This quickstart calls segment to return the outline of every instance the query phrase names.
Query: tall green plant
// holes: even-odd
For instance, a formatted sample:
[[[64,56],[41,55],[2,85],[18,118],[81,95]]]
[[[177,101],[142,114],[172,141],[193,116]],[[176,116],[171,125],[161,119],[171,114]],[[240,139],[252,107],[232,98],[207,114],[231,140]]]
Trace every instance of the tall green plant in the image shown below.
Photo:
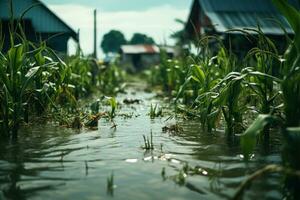
[[[286,125],[291,127],[300,126],[300,109],[298,105],[300,104],[300,22],[299,24],[300,16],[300,12],[283,0],[273,0],[273,2],[279,10],[286,18],[294,31],[295,35],[294,39],[285,53],[284,57],[284,61],[282,65],[283,81],[281,85],[284,99],[284,105],[286,117]]]
[[[8,106],[1,109],[5,109],[1,112],[5,114],[4,121],[6,121],[4,126],[7,126],[7,119],[12,119],[8,124],[12,132],[12,137],[17,137],[17,134],[24,110],[24,106],[26,105],[25,93],[31,85],[35,76],[41,71],[42,66],[30,65],[30,61],[26,54],[28,46],[27,48],[26,44],[20,44],[10,48],[6,56],[2,54],[0,60],[1,85],[3,85],[3,93],[4,98],[2,99],[3,103],[2,104]]]
[[[281,82],[281,89],[283,98],[285,119],[283,123],[276,121],[276,117],[269,115],[259,116],[243,135],[242,138],[241,144],[246,158],[249,158],[249,152],[250,154],[255,146],[256,137],[266,125],[275,120],[282,128],[281,132],[282,132],[284,140],[284,145],[282,157],[284,165],[294,170],[300,170],[300,165],[299,160],[300,154],[299,150],[300,140],[299,132],[300,120],[300,110],[299,106],[300,102],[300,22],[300,12],[291,6],[287,1],[281,0],[272,0],[274,4],[278,9],[286,18],[294,31],[295,35],[294,39],[290,44],[282,59],[280,59],[281,63],[281,74],[282,78]],[[299,184],[300,182],[299,178],[293,177],[288,177],[286,184],[293,199],[300,199],[299,189],[300,190]]]
[[[291,43],[284,55],[284,58],[280,67],[281,67],[282,78],[281,83],[281,88],[283,97],[285,118],[284,127],[296,127],[300,126],[300,109],[298,105],[300,104],[300,22],[300,13],[296,9],[289,5],[286,1],[282,0],[273,0],[273,2],[276,6],[282,13],[287,19],[293,29],[295,33],[295,38]],[[257,126],[257,128],[252,131],[246,131],[243,137],[246,141],[241,144],[244,144],[247,142],[248,135],[256,135],[252,133],[254,130],[261,129],[261,126]],[[267,123],[262,123],[260,124],[264,125]],[[260,120],[264,121],[263,119]]]

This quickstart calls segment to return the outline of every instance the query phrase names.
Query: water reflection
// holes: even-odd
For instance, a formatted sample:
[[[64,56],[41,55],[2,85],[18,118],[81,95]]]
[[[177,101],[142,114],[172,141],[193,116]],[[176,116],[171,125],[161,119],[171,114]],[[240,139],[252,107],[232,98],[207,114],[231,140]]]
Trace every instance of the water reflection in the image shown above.
[[[41,127],[37,127],[33,130],[28,128],[22,130],[22,136],[19,140],[8,142],[10,141],[2,141],[0,151],[1,165],[0,169],[1,179],[0,183],[1,185],[2,196],[8,199],[26,199],[34,194],[35,192],[45,190],[53,190],[73,179],[51,176],[43,176],[43,172],[55,172],[64,171],[61,158],[60,150],[50,150],[56,147],[67,143],[68,141],[67,132],[59,132],[61,133],[54,142],[56,136],[51,133],[57,133],[57,129],[49,125],[47,134],[41,131]],[[76,150],[76,148],[72,149],[64,149],[64,155],[67,155],[71,151]],[[39,132],[40,134],[34,136],[35,132]]]
[[[105,120],[100,120],[98,130],[92,131],[83,130],[80,134],[76,132],[49,124],[24,128],[20,133],[21,138],[15,144],[1,141],[0,150],[0,175],[1,199],[90,199],[107,199],[107,179],[113,171],[115,184],[119,186],[114,191],[114,199],[173,199],[228,199],[232,197],[237,187],[245,177],[247,173],[252,172],[267,163],[279,163],[280,161],[278,141],[271,142],[271,151],[261,154],[259,150],[249,164],[249,169],[242,161],[241,154],[238,143],[238,138],[227,139],[221,130],[213,133],[203,133],[198,121],[178,121],[179,125],[183,127],[183,131],[179,134],[162,133],[162,127],[166,125],[165,119],[157,119],[151,120],[147,115],[153,94],[139,91],[133,94],[129,93],[118,97],[120,103],[125,98],[138,98],[144,100],[139,104],[127,106],[123,105],[121,113],[125,114],[134,112],[133,117],[118,117],[114,120],[117,125],[116,129],[111,129],[111,123]],[[273,197],[272,199],[279,199],[280,195],[273,198],[280,191],[278,177],[271,176],[266,179],[257,181],[256,185],[253,189],[254,193],[247,192],[246,199]],[[154,150],[143,150],[143,135],[149,135],[152,130],[153,136]]]

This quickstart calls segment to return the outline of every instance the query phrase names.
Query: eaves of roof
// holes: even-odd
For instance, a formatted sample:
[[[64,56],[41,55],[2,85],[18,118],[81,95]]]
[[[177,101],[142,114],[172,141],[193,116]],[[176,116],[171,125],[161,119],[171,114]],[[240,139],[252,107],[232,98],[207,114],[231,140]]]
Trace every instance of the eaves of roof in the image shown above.
[[[78,34],[66,23],[60,18],[49,9],[44,3],[39,0],[34,0],[45,9],[55,18],[63,24],[69,31],[71,37],[78,42],[79,41]]]
[[[287,21],[277,10],[270,0],[195,0],[199,2],[193,4],[195,5],[200,5],[201,10],[208,16],[214,26],[216,31],[222,33],[234,29],[255,28],[259,27],[265,34],[280,35],[284,34],[286,30],[286,32],[290,34],[294,32],[293,31]],[[296,0],[288,0],[296,9],[300,9],[300,3]],[[284,27],[285,31],[282,29]]]

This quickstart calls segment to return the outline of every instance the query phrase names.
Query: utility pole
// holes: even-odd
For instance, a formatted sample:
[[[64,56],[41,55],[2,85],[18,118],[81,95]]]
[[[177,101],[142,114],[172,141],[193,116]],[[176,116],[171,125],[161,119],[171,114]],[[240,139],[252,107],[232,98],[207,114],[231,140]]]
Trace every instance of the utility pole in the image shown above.
[[[76,55],[79,55],[80,57],[81,52],[80,39],[80,29],[78,29],[77,34],[78,40],[77,44]]]
[[[97,11],[95,8],[94,13],[94,50],[93,55],[96,60],[97,58]]]

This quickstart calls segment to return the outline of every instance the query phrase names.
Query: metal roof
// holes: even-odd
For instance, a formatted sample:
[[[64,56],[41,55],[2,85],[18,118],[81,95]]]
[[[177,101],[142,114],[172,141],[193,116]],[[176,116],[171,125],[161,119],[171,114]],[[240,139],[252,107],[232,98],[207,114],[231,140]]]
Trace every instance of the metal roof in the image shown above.
[[[159,48],[157,46],[153,45],[122,45],[121,47],[121,51],[126,54],[138,54],[149,53],[147,54],[157,53],[159,52]]]
[[[160,47],[156,45],[122,45],[121,48],[121,52],[125,54],[156,54],[160,53],[160,48],[166,49],[167,53],[174,53],[174,49],[171,47]]]
[[[285,18],[279,13],[270,0],[197,0],[205,14],[209,17],[217,32],[224,32],[232,29],[253,28],[257,28],[259,24],[262,31],[266,34],[275,34],[273,35],[285,34],[278,23],[279,22],[283,26],[288,33],[293,33],[293,32]],[[300,3],[296,0],[289,0],[290,4],[291,2],[298,10],[300,7]]]
[[[76,40],[78,40],[78,36],[76,32],[71,28],[61,19],[50,10],[45,4],[38,0],[13,0],[13,14],[15,19],[21,16],[23,12],[31,6],[35,4],[36,5],[27,12],[23,18],[31,21],[36,32],[43,33],[66,33],[73,37]],[[0,0],[0,19],[10,19],[9,4],[9,0]]]

